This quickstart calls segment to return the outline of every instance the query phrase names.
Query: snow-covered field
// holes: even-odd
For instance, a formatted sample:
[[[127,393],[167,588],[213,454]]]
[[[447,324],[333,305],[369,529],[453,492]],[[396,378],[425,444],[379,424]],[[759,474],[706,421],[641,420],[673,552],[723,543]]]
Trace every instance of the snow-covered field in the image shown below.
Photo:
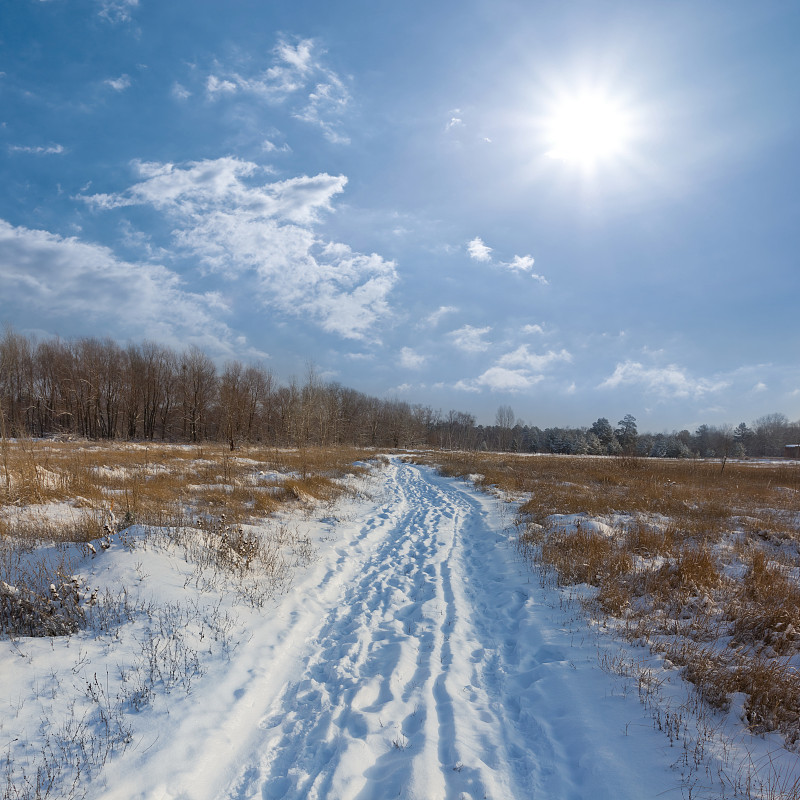
[[[80,547],[54,549],[51,556],[98,593],[98,603],[87,611],[87,627],[67,637],[0,640],[0,745],[7,756],[5,797],[72,796],[114,800],[203,800],[259,798],[460,798],[662,798],[793,797],[789,789],[800,773],[795,756],[784,751],[778,738],[748,736],[733,709],[726,717],[692,713],[692,698],[674,670],[591,626],[580,613],[579,596],[546,585],[516,553],[513,508],[461,481],[441,477],[430,469],[394,459],[368,480],[367,493],[310,516],[280,516],[273,530],[258,531],[280,554],[281,574],[266,577],[260,590],[206,558],[208,531],[174,534],[133,528],[93,556]]]

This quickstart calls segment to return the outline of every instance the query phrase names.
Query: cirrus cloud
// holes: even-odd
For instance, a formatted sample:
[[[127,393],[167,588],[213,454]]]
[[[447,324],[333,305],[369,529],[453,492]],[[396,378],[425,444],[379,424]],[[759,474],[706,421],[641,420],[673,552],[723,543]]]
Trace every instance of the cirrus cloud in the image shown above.
[[[139,6],[139,0],[99,0],[99,15],[112,23],[127,22],[132,19],[132,12]]]
[[[323,63],[323,54],[314,39],[302,39],[292,42],[284,38],[273,49],[273,64],[265,70],[250,75],[220,67],[217,74],[211,73],[206,80],[206,95],[212,100],[239,94],[253,95],[273,105],[288,103],[295,118],[318,127],[329,141],[341,144],[349,143],[349,137],[342,131],[341,120],[350,105],[351,97],[345,81]]]

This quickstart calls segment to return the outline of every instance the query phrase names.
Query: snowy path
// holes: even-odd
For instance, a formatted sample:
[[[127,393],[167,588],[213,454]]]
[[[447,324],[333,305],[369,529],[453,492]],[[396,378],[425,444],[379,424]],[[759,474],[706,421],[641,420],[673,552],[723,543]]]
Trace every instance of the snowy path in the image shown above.
[[[198,690],[190,711],[176,712],[156,746],[128,753],[107,768],[102,797],[175,799],[384,798],[633,798],[679,795],[665,738],[654,733],[636,698],[614,690],[613,679],[596,669],[596,644],[574,640],[583,623],[568,624],[555,595],[546,591],[516,557],[495,500],[425,468],[394,461],[385,471],[381,499],[356,506],[357,520],[336,525],[336,540],[322,544],[319,560],[236,655],[210,688]]]

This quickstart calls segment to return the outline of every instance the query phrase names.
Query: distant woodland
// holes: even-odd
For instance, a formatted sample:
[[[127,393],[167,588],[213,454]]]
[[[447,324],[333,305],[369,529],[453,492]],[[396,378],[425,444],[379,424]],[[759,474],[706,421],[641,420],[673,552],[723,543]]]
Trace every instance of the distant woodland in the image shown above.
[[[303,379],[280,383],[264,365],[230,361],[219,369],[208,355],[193,345],[182,352],[148,341],[123,347],[110,339],[37,340],[6,328],[0,340],[0,433],[4,437],[72,436],[94,439],[225,442],[233,449],[244,443],[294,447],[346,445],[385,447],[429,447],[574,454],[626,454],[669,458],[782,456],[786,444],[800,443],[800,421],[790,422],[784,414],[774,413],[735,427],[702,425],[696,430],[654,434],[638,432],[635,416],[628,414],[615,424],[601,417],[585,428],[542,428],[519,421],[510,406],[499,407],[494,425],[477,425],[474,415],[453,409],[445,414],[428,406],[372,397],[334,382],[323,382],[309,367]]]

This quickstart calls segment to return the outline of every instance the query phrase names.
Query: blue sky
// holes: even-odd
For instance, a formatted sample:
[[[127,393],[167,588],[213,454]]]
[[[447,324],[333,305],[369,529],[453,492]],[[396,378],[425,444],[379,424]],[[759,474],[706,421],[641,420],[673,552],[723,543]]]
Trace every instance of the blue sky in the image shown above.
[[[501,404],[532,425],[581,425],[634,413],[643,431],[752,420],[775,410],[800,418],[800,269],[800,47],[800,4],[788,2],[546,2],[487,0],[381,2],[81,0],[0,0],[0,319],[24,333],[200,345],[215,358],[263,359],[280,380],[304,376],[310,361],[323,377],[371,394],[471,411],[488,424]]]

